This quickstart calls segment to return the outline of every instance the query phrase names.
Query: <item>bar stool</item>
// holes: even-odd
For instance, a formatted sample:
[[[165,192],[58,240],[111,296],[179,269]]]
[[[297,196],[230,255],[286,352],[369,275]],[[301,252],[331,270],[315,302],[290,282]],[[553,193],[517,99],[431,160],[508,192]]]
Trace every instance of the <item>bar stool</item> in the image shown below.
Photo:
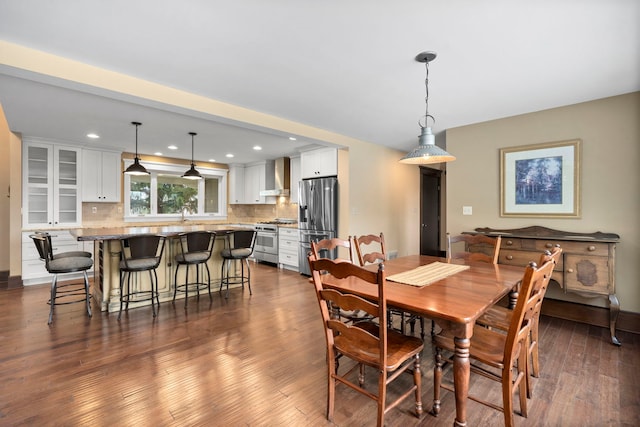
[[[222,262],[220,288],[220,293],[224,284],[226,284],[226,293],[225,298],[228,298],[229,292],[229,284],[242,284],[243,290],[245,282],[248,286],[250,295],[252,295],[250,280],[250,269],[248,259],[253,252],[257,234],[255,230],[236,230],[226,234],[225,239],[225,247],[221,252]],[[241,269],[241,275],[231,275],[230,270],[233,262],[235,268],[235,261],[240,261]],[[245,277],[244,265],[246,264],[247,272]]]
[[[175,286],[173,299],[174,303],[178,291],[185,293],[185,310],[187,305],[189,287],[196,291],[199,299],[200,289],[207,288],[211,300],[210,277],[210,272],[207,263],[211,256],[216,236],[215,232],[205,231],[197,231],[195,232],[182,233],[178,235],[181,251],[175,257],[177,264],[174,279]],[[181,265],[185,265],[185,283],[179,285],[177,277]],[[189,283],[189,266],[194,264],[196,272],[196,281]],[[207,274],[207,282],[200,282],[200,271],[203,264]]]
[[[121,239],[120,284],[120,308],[118,318],[120,321],[123,305],[127,311],[129,302],[151,301],[153,316],[156,317],[156,308],[154,304],[154,298],[159,308],[160,304],[156,270],[161,261],[165,240],[165,236],[155,235],[139,235]],[[143,271],[149,271],[150,285],[149,290],[141,289],[140,282],[136,280],[135,289],[131,290],[131,273],[145,272]],[[126,293],[125,290],[125,277],[126,279]]]
[[[42,236],[46,238],[51,249],[53,259],[57,259],[67,257],[84,257],[91,258],[92,256],[91,252],[85,251],[71,251],[61,252],[53,254],[53,249],[52,236],[47,232],[37,231],[33,234]]]
[[[45,266],[48,272],[53,275],[51,286],[51,295],[49,300],[50,310],[48,324],[52,324],[55,305],[60,305],[81,302],[86,302],[87,313],[91,318],[90,296],[88,278],[86,271],[92,267],[94,261],[89,257],[57,254],[57,257],[53,255],[51,243],[51,236],[41,233],[37,233],[29,236],[33,240],[41,259],[45,262]],[[57,285],[58,274],[72,273],[83,271],[84,281],[84,289],[80,289],[77,283]]]

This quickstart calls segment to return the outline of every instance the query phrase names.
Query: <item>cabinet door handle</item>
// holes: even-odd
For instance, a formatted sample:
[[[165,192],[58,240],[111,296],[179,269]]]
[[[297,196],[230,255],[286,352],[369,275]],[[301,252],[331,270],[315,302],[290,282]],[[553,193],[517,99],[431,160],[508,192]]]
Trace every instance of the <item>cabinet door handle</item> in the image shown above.
[[[547,248],[552,248],[553,246],[553,244],[551,243],[546,243],[545,246]]]
[[[568,268],[567,271],[569,273],[573,273],[574,271],[574,269],[570,268]]]
[[[513,241],[509,240],[506,242],[507,247],[508,246],[509,246],[513,245]]]
[[[513,256],[511,255],[507,255],[506,258],[508,260],[513,260]]]
[[[592,245],[588,247],[588,251],[595,251],[596,249],[596,247]]]

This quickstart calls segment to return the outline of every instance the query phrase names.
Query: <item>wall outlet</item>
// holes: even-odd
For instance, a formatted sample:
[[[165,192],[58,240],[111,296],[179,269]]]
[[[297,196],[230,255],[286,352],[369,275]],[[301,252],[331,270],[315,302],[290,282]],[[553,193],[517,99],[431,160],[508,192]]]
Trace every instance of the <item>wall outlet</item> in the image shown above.
[[[463,206],[462,210],[462,214],[465,215],[472,215],[472,206]]]
[[[92,208],[92,213],[95,214],[97,213],[97,208],[98,207],[94,206]]]

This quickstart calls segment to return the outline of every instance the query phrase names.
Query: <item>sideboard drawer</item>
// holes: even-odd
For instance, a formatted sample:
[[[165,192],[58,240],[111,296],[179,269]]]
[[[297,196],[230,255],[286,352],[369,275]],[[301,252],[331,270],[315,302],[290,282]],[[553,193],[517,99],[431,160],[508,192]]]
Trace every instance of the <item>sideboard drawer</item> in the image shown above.
[[[581,241],[570,241],[548,240],[536,240],[536,246],[539,251],[549,250],[559,244],[562,248],[564,254],[571,253],[601,256],[607,257],[609,254],[609,246],[607,243],[603,243],[588,241],[583,242]]]
[[[591,294],[595,293],[598,294],[607,295],[613,292],[613,284],[609,278],[610,270],[607,258],[593,256],[565,254],[564,282],[566,291],[582,292]]]

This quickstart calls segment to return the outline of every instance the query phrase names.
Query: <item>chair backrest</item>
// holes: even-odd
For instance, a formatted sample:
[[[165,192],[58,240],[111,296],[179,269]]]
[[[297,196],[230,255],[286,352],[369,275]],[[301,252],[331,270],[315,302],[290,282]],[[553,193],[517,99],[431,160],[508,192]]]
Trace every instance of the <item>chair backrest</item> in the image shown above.
[[[501,236],[491,237],[485,235],[479,234],[474,235],[464,234],[452,236],[447,232],[447,257],[448,261],[455,259],[463,259],[466,261],[477,261],[497,264],[501,242]],[[457,243],[464,243],[464,251],[457,250],[453,247]],[[473,252],[468,251],[471,244],[474,250]]]
[[[123,238],[120,240],[121,244],[121,255],[125,265],[125,268],[129,268],[129,263],[131,260],[142,259],[155,259],[155,265],[151,268],[157,268],[160,262],[164,248],[166,237],[160,235],[147,234]]]
[[[331,353],[334,345],[348,346],[352,352],[357,352],[357,345],[363,348],[378,348],[377,359],[375,354],[371,354],[372,361],[381,369],[385,369],[387,353],[387,327],[378,328],[377,333],[372,333],[371,329],[362,326],[371,326],[369,322],[360,323],[351,321],[343,316],[331,316],[331,307],[339,307],[345,310],[359,310],[374,318],[378,318],[380,325],[387,325],[387,316],[385,292],[385,279],[384,264],[379,264],[377,271],[368,270],[352,263],[342,262],[325,258],[317,259],[314,254],[310,252],[308,259],[325,329],[325,336],[328,349]],[[378,290],[378,296],[377,301],[369,301],[355,295],[325,288],[322,282],[324,271],[338,279],[354,279],[374,284]]]
[[[50,235],[47,233],[41,233],[37,232],[29,236],[33,241],[37,249],[40,259],[44,261],[48,271],[48,267],[49,261],[53,260],[53,255]]]
[[[342,261],[342,262],[347,261],[351,263],[353,262],[353,257],[351,240],[352,240],[350,235],[347,240],[339,238],[323,239],[311,242],[311,252],[315,255],[316,259],[326,258],[331,259],[336,259]],[[338,248],[348,251],[349,259],[341,258],[337,255],[337,250]]]
[[[256,242],[257,231],[252,230],[234,230],[230,235],[227,241],[230,245],[230,249],[250,248],[252,252]]]
[[[386,249],[383,232],[378,235],[371,234],[358,237],[354,237],[354,243],[359,262],[361,266],[368,264],[383,262],[387,260]]]
[[[549,276],[548,280],[544,281],[538,282],[540,288],[534,288],[532,292],[535,293],[540,293],[539,298],[537,303],[534,307],[534,316],[536,320],[539,318],[544,297],[549,286],[550,279],[554,269],[558,264],[562,253],[562,249],[558,244],[550,251],[546,251],[541,255],[540,260],[538,264],[542,266],[547,262],[551,262],[553,266],[552,270]]]
[[[511,366],[520,354],[520,350],[527,347],[528,339],[531,328],[535,319],[536,307],[542,300],[544,293],[540,291],[546,288],[550,280],[555,264],[550,256],[539,268],[533,261],[525,268],[525,272],[520,287],[518,299],[512,315],[511,322],[507,333],[506,342],[504,353],[504,362],[506,367]]]
[[[212,252],[215,240],[216,234],[215,232],[207,231],[196,231],[192,232],[182,233],[178,236],[182,254],[200,252],[208,252],[210,257]]]

